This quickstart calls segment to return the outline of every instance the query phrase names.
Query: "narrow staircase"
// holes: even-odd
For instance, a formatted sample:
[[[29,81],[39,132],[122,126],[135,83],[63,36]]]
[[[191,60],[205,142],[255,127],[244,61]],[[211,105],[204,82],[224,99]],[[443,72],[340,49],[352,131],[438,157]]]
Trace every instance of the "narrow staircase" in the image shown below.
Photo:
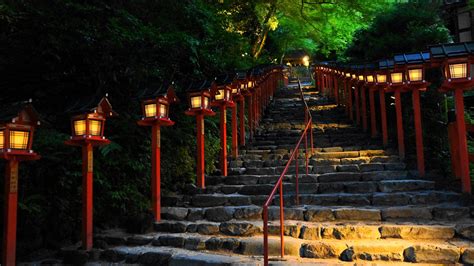
[[[315,152],[309,160],[309,175],[305,174],[304,150],[299,158],[299,205],[295,205],[295,165],[291,166],[289,173],[284,179],[285,258],[280,258],[279,220],[278,195],[269,211],[270,226],[269,251],[271,258],[270,265],[318,264],[323,265],[366,263],[401,265],[408,263],[426,263],[439,264],[474,263],[474,223],[469,206],[462,206],[459,193],[438,188],[435,182],[418,177],[416,171],[407,169],[394,150],[383,149],[379,139],[372,139],[347,120],[343,110],[322,97],[312,88],[303,93],[313,114]],[[155,224],[153,233],[142,235],[129,235],[121,231],[108,231],[94,238],[107,244],[100,257],[102,261],[121,263],[167,265],[263,265],[262,207],[282,171],[293,148],[304,127],[303,104],[297,87],[291,86],[279,91],[268,108],[253,141],[241,151],[238,158],[229,162],[229,176],[208,176],[206,190],[194,189],[183,195],[163,198],[162,222]]]

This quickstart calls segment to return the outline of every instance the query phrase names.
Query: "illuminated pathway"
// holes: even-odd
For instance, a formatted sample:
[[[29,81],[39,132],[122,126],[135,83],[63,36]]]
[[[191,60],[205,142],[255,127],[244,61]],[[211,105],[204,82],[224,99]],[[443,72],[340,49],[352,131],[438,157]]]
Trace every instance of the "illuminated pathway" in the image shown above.
[[[395,151],[381,149],[382,143],[374,140],[346,120],[344,110],[326,102],[314,92],[306,92],[306,97],[313,112],[316,153],[311,157],[308,177],[303,175],[304,161],[300,162],[300,206],[294,206],[295,176],[290,174],[284,179],[285,203],[285,250],[287,262],[270,262],[279,265],[292,264],[296,262],[327,263],[358,261],[396,261],[398,266],[404,262],[452,263],[473,261],[474,250],[469,239],[474,237],[474,223],[470,216],[470,208],[459,205],[459,193],[435,189],[435,183],[412,175]],[[229,177],[211,176],[206,178],[207,186],[205,190],[195,189],[184,195],[163,198],[162,222],[155,224],[153,233],[141,235],[128,235],[122,232],[112,231],[97,235],[96,240],[104,244],[104,249],[101,253],[101,261],[139,263],[162,265],[185,265],[192,262],[201,265],[229,265],[233,263],[247,263],[244,265],[262,265],[262,206],[284,166],[290,149],[298,138],[304,123],[302,103],[295,88],[280,90],[270,106],[254,140],[237,159],[229,162]],[[278,224],[279,210],[276,206],[270,208],[270,254],[272,259],[277,259],[279,252]]]

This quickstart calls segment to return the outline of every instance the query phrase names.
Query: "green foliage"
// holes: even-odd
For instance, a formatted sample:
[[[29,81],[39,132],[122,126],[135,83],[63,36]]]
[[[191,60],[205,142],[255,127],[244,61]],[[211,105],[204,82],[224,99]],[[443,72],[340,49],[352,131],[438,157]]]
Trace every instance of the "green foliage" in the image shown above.
[[[407,3],[397,5],[389,8],[382,14],[376,17],[372,25],[366,29],[362,29],[355,34],[355,38],[351,46],[347,49],[346,56],[352,60],[376,60],[384,58],[393,53],[409,52],[413,52],[426,50],[427,45],[447,42],[451,40],[448,30],[441,19],[438,14],[438,5],[428,5],[421,3]]]

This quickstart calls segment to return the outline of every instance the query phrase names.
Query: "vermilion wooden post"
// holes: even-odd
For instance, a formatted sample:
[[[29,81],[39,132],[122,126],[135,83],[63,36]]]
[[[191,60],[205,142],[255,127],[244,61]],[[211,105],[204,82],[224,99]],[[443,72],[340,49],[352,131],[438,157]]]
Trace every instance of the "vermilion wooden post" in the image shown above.
[[[397,133],[398,143],[399,155],[401,159],[405,159],[404,134],[402,113],[401,93],[400,88],[396,88],[394,93],[395,95],[396,116],[397,124]]]
[[[198,114],[196,115],[197,127],[197,183],[198,187],[203,188],[205,188],[205,161],[204,150],[205,146],[204,141],[205,141],[204,136],[204,118],[203,114]]]
[[[160,186],[161,182],[161,154],[160,150],[161,142],[161,132],[159,123],[152,126],[152,180],[151,178],[152,185],[152,210],[156,221],[161,221],[161,190]]]
[[[335,94],[336,104],[338,106],[340,105],[339,90],[338,84],[338,80],[335,76],[334,78],[334,90]]]
[[[349,82],[348,87],[348,91],[349,91],[348,95],[349,97],[348,96],[349,103],[348,101],[349,109],[349,117],[351,121],[354,121],[354,117],[353,102],[352,84],[353,83]]]
[[[354,92],[355,96],[355,102],[356,108],[355,106],[356,112],[356,124],[359,125],[361,124],[360,107],[359,90],[358,86],[356,85],[354,86],[355,90]]]
[[[448,138],[450,142],[451,163],[454,176],[460,179],[462,175],[461,172],[461,168],[459,162],[460,162],[459,155],[459,146],[457,134],[457,126],[455,121],[448,124]]]
[[[382,89],[379,89],[379,97],[380,107],[381,123],[381,127],[383,143],[383,144],[385,148],[388,144],[388,133],[387,126],[386,107],[385,96],[385,92],[384,88],[380,88]]]
[[[248,121],[249,133],[249,137],[252,141],[253,137],[253,93],[249,92],[248,97],[247,111],[248,115]]]
[[[16,240],[17,216],[18,194],[17,192],[18,188],[18,167],[19,163],[16,159],[12,159],[7,161],[5,172],[5,189],[4,218],[4,222],[3,253],[3,257],[2,261],[3,265],[10,266],[16,265]]]
[[[348,83],[346,79],[344,77],[343,81],[344,97],[346,99],[344,99],[346,115],[349,116],[350,114],[349,100],[348,89]]]
[[[238,156],[238,137],[237,130],[238,132],[237,119],[237,102],[232,108],[232,154],[233,158],[237,158]]]
[[[420,176],[425,176],[424,153],[423,148],[422,125],[421,117],[420,104],[420,100],[419,89],[414,89],[412,93],[412,98],[414,114],[414,119],[416,139],[417,164],[418,170]]]
[[[371,137],[374,138],[376,137],[377,133],[376,119],[375,110],[375,101],[374,96],[375,90],[371,88],[369,88],[369,96],[370,108],[371,126]]]
[[[83,161],[82,166],[83,182],[82,186],[83,190],[82,193],[83,199],[82,218],[83,216],[82,225],[82,241],[83,249],[87,250],[91,250],[93,245],[93,147],[91,142],[85,142],[82,147],[82,159]]]
[[[240,103],[239,108],[239,118],[240,136],[240,144],[241,146],[245,146],[245,121],[244,117],[245,109],[245,101],[243,97],[239,102]]]
[[[365,87],[366,86],[362,85],[360,87],[361,98],[362,110],[362,121],[363,131],[366,132],[367,132],[368,128],[367,109],[366,96],[366,92]]]
[[[464,112],[464,108],[463,89],[459,88],[454,89],[455,99],[456,118],[457,130],[457,136],[459,145],[458,149],[460,162],[461,176],[462,184],[463,182],[462,191],[465,193],[471,193],[471,185],[469,171],[469,165],[467,145],[466,128],[465,123]]]
[[[227,140],[226,119],[226,106],[221,104],[220,109],[220,136],[221,140],[220,142],[221,146],[221,150],[220,155],[221,156],[220,161],[221,175],[223,176],[227,176]]]

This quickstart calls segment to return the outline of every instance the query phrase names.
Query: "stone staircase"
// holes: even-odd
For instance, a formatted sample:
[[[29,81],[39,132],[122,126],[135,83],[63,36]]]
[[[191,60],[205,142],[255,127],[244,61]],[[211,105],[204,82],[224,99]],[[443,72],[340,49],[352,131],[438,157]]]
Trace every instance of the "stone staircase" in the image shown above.
[[[269,210],[269,251],[272,265],[317,264],[324,265],[364,263],[388,264],[423,263],[441,264],[474,263],[474,224],[470,208],[462,205],[459,193],[438,188],[435,182],[418,177],[416,171],[408,170],[393,150],[383,149],[379,140],[371,139],[346,119],[344,111],[321,97],[315,91],[305,91],[305,98],[313,113],[315,154],[309,159],[308,176],[306,172],[303,150],[299,160],[299,205],[296,205],[295,165],[284,178],[285,258],[280,258],[278,195]],[[143,235],[129,235],[119,230],[108,231],[96,236],[95,241],[101,243],[99,261],[163,265],[263,265],[262,207],[284,167],[304,125],[303,106],[297,89],[292,87],[280,90],[270,105],[254,139],[238,158],[229,162],[229,177],[208,176],[206,189],[189,189],[185,194],[163,198],[162,221],[154,226],[155,232]]]

